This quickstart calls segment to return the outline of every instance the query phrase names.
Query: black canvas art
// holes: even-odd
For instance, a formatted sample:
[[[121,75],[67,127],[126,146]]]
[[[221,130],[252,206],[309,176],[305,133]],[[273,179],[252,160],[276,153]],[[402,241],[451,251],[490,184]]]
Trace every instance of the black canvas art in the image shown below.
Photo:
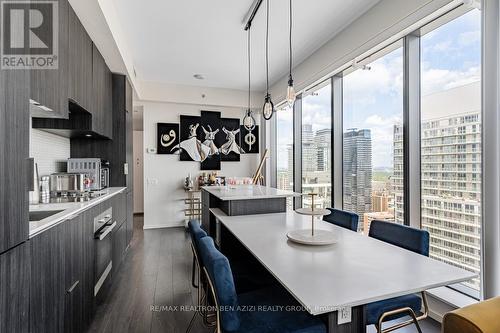
[[[245,152],[247,154],[254,154],[259,153],[259,126],[255,126],[255,127],[252,131],[248,131],[243,125],[241,126],[240,127],[241,147]]]
[[[174,148],[179,144],[179,124],[167,123],[157,123],[157,154],[173,154],[178,150]]]
[[[179,144],[180,154],[180,161],[197,161],[202,162],[208,155],[208,147],[202,145],[200,138],[202,138],[202,130],[200,124],[201,118],[197,116],[188,116],[180,115],[180,140]]]
[[[200,170],[220,170],[221,164],[221,157],[219,151],[219,146],[215,143],[220,140],[216,140],[224,135],[221,129],[221,112],[201,111],[201,125],[202,133],[203,138],[201,140],[203,145],[209,147],[209,152],[207,158],[201,162]]]
[[[219,151],[221,155],[221,161],[240,161],[240,154],[246,153],[240,146],[240,119],[225,118],[221,118],[221,129],[223,136],[216,139],[220,140],[217,145],[219,147]]]

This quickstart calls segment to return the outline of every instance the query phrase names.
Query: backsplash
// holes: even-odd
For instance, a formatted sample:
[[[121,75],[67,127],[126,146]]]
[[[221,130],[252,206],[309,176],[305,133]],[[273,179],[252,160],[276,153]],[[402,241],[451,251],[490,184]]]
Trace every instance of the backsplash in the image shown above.
[[[49,175],[56,172],[66,172],[66,162],[70,155],[70,139],[36,129],[31,129],[30,150],[30,157],[33,157],[38,166],[39,176]]]

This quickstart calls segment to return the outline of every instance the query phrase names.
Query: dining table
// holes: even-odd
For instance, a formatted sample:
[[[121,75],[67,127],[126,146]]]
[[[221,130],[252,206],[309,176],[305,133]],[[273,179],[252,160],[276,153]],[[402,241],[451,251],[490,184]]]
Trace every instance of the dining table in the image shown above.
[[[327,319],[327,328],[330,333],[348,332],[353,333],[366,332],[364,305],[374,302],[467,281],[475,277],[474,273],[455,267],[439,261],[318,219],[315,223],[315,229],[331,231],[335,234],[335,243],[330,245],[305,245],[293,242],[287,238],[287,234],[291,231],[311,228],[311,218],[292,211],[280,213],[234,216],[229,216],[219,209],[212,210],[223,233],[228,233],[253,255],[296,300],[305,309],[313,316],[325,315]],[[224,250],[223,237],[219,237],[218,244]]]

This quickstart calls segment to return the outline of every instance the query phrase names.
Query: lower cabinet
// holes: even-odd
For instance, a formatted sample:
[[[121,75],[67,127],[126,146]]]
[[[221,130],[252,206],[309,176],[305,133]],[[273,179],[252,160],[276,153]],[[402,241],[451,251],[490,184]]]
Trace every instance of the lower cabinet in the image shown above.
[[[0,256],[0,276],[9,276],[9,282],[0,281],[0,332],[48,332],[52,333],[63,332],[84,332],[92,322],[95,312],[97,302],[94,293],[94,287],[96,283],[96,242],[94,238],[94,219],[113,205],[113,215],[126,208],[125,199],[128,197],[124,194],[114,197],[79,214],[39,234],[23,244]],[[126,252],[129,234],[127,220],[124,213],[111,235],[113,272],[118,270]],[[12,289],[24,291],[15,299],[8,298]],[[7,322],[4,318],[11,318]]]
[[[65,292],[65,265],[64,251],[65,245],[64,238],[65,232],[64,227],[64,223],[62,223],[30,239],[31,267],[30,300],[30,331],[39,333],[48,332],[64,332],[64,328],[65,322],[64,318]]]
[[[64,322],[64,332],[79,332],[83,331],[84,320],[83,319],[83,274],[84,270],[83,251],[83,214],[76,217],[63,223],[64,235],[64,245],[65,285]]]
[[[113,266],[113,276],[117,273],[120,267],[125,254],[126,249],[127,245],[127,232],[126,225],[125,221],[117,222],[118,225],[113,234],[113,254],[112,258]]]
[[[126,207],[127,214],[126,217],[126,225],[127,223],[126,232],[127,236],[126,241],[127,246],[129,245],[132,239],[134,230],[133,223],[134,225],[133,218],[133,191],[129,190],[126,195],[127,200]]]
[[[29,257],[30,253],[28,244],[24,243],[0,255],[0,331],[1,333],[22,332],[28,332],[29,328],[29,282],[30,272]]]
[[[93,271],[93,222],[92,211],[90,210],[85,213],[69,219],[50,229],[34,237],[29,241],[31,256],[30,309],[30,332],[83,332],[90,323],[93,317],[93,293],[94,277],[88,273]]]

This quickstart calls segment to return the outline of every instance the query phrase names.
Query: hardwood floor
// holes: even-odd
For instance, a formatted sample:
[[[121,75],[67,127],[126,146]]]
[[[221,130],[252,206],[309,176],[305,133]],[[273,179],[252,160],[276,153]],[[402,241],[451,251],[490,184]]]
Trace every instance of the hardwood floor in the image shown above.
[[[168,306],[188,306],[196,304],[196,290],[191,287],[190,280],[192,258],[189,243],[189,237],[183,228],[178,228],[142,230],[143,220],[142,216],[136,216],[134,223],[134,236],[126,257],[116,277],[111,291],[106,301],[98,307],[96,316],[88,332],[166,332],[170,333],[185,332],[192,315],[190,311],[169,311]],[[440,333],[440,325],[434,321],[429,319],[421,324],[423,332],[430,333]],[[204,333],[213,332],[202,326],[201,321],[198,317],[191,332],[196,333]],[[396,331],[400,333],[412,333],[417,331],[413,326]],[[368,333],[376,332],[374,327],[368,327]]]

